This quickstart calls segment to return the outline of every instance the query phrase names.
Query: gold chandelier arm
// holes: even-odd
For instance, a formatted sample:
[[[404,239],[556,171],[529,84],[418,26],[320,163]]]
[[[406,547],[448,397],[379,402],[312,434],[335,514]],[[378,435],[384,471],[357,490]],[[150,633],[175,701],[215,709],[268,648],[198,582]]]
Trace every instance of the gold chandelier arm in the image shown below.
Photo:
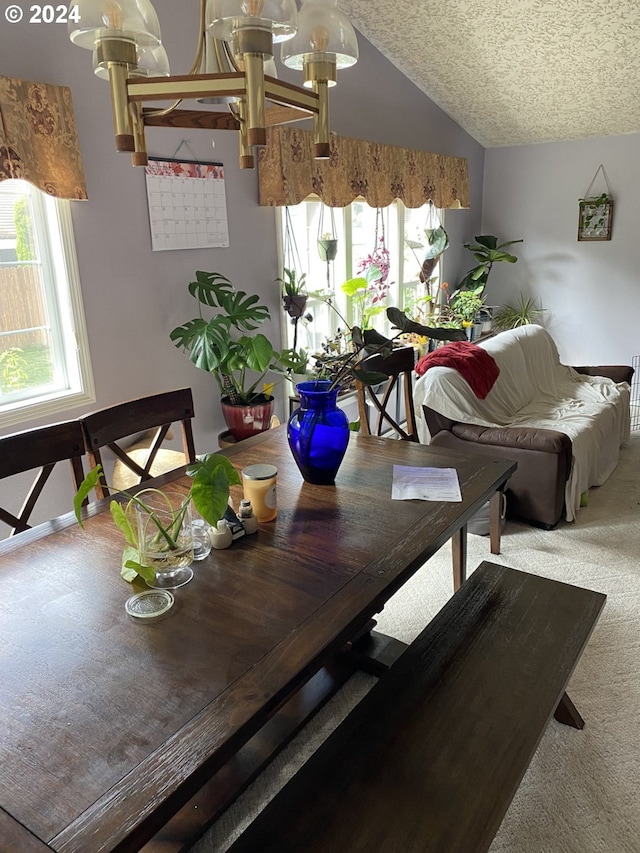
[[[224,61],[222,55],[224,55],[224,58],[236,72],[242,71],[241,69],[236,61],[232,51],[228,42],[214,38],[214,47],[216,55],[216,60],[220,69],[224,68]]]
[[[195,74],[199,71],[202,59],[204,48],[206,9],[206,4],[207,0],[200,0],[199,25],[199,32],[196,52],[192,66],[189,72],[189,76]],[[181,104],[183,99],[178,99],[171,105],[161,110],[149,111],[146,115],[156,117],[162,117],[171,114]]]
[[[190,75],[198,72],[200,68],[204,50],[205,27],[206,17],[206,6],[207,0],[200,0],[199,25],[199,32],[196,52],[192,66],[189,72]]]
[[[156,117],[161,117],[167,115],[171,113],[181,104],[183,99],[182,98],[176,100],[173,104],[161,110],[149,110],[145,115]]]

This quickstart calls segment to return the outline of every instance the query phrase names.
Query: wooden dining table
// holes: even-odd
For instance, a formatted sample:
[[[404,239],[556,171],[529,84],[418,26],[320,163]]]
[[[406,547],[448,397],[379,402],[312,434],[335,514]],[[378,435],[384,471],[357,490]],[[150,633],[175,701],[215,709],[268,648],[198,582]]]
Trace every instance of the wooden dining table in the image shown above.
[[[276,465],[278,518],[194,565],[194,580],[174,592],[175,603],[163,619],[142,625],[125,612],[125,601],[145,585],[125,583],[119,573],[123,541],[104,502],[88,506],[83,529],[71,514],[0,542],[0,850],[4,853],[139,851],[162,853],[181,850],[213,821],[313,713],[361,665],[373,618],[397,590],[447,542],[454,541],[453,588],[464,580],[467,522],[488,499],[495,505],[516,464],[406,442],[353,435],[334,487],[304,483],[288,448],[284,426],[223,450],[238,469],[262,461]],[[462,502],[390,499],[394,465],[456,468]],[[182,469],[156,482],[186,492],[190,482]],[[241,486],[231,489],[236,507],[241,497]]]

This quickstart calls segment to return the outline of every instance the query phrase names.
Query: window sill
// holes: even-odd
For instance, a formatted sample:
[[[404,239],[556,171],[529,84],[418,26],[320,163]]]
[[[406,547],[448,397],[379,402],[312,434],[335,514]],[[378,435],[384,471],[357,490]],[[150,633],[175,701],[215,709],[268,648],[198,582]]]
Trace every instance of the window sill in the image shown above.
[[[50,416],[59,413],[81,406],[95,403],[96,399],[94,394],[87,391],[75,391],[64,394],[58,394],[45,399],[41,398],[31,401],[22,401],[0,407],[0,429],[17,424],[23,424],[27,421]]]

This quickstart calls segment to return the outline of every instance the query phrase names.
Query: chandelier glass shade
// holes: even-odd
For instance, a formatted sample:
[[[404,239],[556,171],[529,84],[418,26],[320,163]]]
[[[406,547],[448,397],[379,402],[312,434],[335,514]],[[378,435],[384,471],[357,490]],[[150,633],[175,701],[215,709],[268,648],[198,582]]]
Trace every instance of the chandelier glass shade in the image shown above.
[[[207,7],[207,26],[215,37],[230,40],[239,31],[246,28],[263,30],[272,33],[274,43],[293,38],[297,29],[297,8],[294,0],[226,0],[209,0]]]
[[[302,4],[298,17],[298,29],[293,38],[281,46],[281,61],[288,67],[302,71],[306,63],[322,58],[329,61],[335,61],[337,70],[347,68],[355,64],[358,59],[358,46],[355,31],[345,14],[337,8],[337,0],[302,0]]]
[[[329,157],[328,87],[336,83],[336,69],[352,66],[358,59],[357,36],[347,17],[337,9],[337,0],[303,0],[299,14],[295,0],[200,0],[200,29],[193,66],[187,75],[171,76],[157,15],[150,0],[73,0],[73,20],[69,20],[69,37],[74,44],[92,50],[94,74],[110,83],[116,150],[131,152],[133,165],[144,165],[147,161],[145,126],[159,126],[239,130],[241,168],[254,167],[254,146],[266,145],[266,126],[313,117],[316,157]],[[282,43],[281,61],[288,67],[304,71],[304,87],[278,81],[273,53],[275,43]],[[184,99],[225,106],[226,111],[178,109]],[[145,107],[145,102],[171,101],[169,108]]]

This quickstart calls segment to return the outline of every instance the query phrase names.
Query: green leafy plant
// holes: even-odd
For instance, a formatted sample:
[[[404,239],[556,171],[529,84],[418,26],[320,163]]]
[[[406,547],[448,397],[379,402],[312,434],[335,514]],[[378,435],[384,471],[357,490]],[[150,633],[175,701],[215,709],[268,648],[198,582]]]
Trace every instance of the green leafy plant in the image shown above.
[[[432,274],[442,255],[449,245],[449,237],[441,225],[436,228],[424,229],[426,243],[405,239],[405,245],[411,249],[419,266],[419,279],[427,288],[428,295],[433,281]],[[423,260],[419,258],[417,253],[418,249],[424,249]]]
[[[607,193],[602,193],[600,196],[583,198],[579,199],[580,214],[582,231],[590,233],[595,233],[601,231],[606,231],[609,214],[609,207],[612,201],[611,196]]]
[[[607,204],[611,202],[611,197],[608,193],[604,192],[602,194],[596,197],[592,197],[580,198],[578,202],[585,203],[596,207],[603,204]]]
[[[275,281],[281,284],[283,297],[287,297],[292,298],[306,293],[305,289],[306,281],[306,272],[299,275],[295,269],[290,269],[285,267],[283,270],[283,277],[279,277]]]
[[[2,389],[6,392],[18,390],[26,385],[29,377],[27,360],[25,359],[23,350],[18,347],[11,347],[0,354],[0,382]]]
[[[483,288],[479,287],[474,290],[461,290],[456,292],[451,300],[450,307],[454,314],[459,317],[463,323],[473,323],[478,312],[483,305],[484,301],[480,294]]]
[[[293,352],[289,361],[291,368],[291,374],[303,375],[307,373],[309,368],[309,355],[306,350],[301,349]]]
[[[498,331],[503,331],[534,323],[544,313],[544,309],[538,306],[534,298],[526,298],[521,294],[519,304],[515,306],[506,305],[500,308],[493,318],[493,327]]]
[[[503,250],[507,247],[524,241],[521,239],[509,241],[499,244],[494,235],[475,236],[476,244],[465,243],[464,247],[472,252],[477,263],[472,269],[468,271],[458,286],[456,292],[463,290],[475,290],[479,285],[484,290],[493,265],[498,262],[515,263],[519,259],[514,255]]]
[[[370,266],[365,270],[363,275],[352,278],[344,282],[341,286],[342,291],[350,298],[358,326],[363,329],[371,328],[373,319],[386,310],[383,302],[386,298],[388,287],[383,294],[378,286],[382,272],[379,266]]]
[[[195,366],[211,373],[218,383],[222,396],[227,397],[230,403],[247,405],[264,399],[263,381],[269,372],[285,375],[296,363],[295,351],[286,349],[280,352],[275,349],[265,335],[261,333],[250,335],[244,333],[256,331],[261,324],[270,319],[268,308],[259,302],[259,297],[236,289],[228,278],[220,273],[197,271],[195,280],[188,284],[189,293],[198,301],[200,316],[172,330],[170,336],[176,347],[183,349]],[[213,316],[206,320],[202,313],[202,307],[213,310]]]
[[[150,522],[157,527],[158,537],[166,542],[169,551],[178,549],[177,535],[190,500],[201,517],[214,527],[227,509],[230,485],[242,483],[231,461],[220,454],[214,453],[203,456],[187,467],[187,474],[192,477],[193,481],[180,506],[172,517],[170,524],[162,524],[158,516],[148,504],[149,495],[163,494],[162,490],[154,488],[142,489],[134,494],[125,491],[120,494],[127,499],[124,503],[113,499],[110,504],[110,511],[115,524],[124,536],[126,544],[123,551],[121,576],[130,583],[139,574],[145,581],[154,581],[155,569],[142,563],[135,508],[149,514]],[[98,465],[87,474],[74,496],[74,509],[79,525],[83,526],[82,505],[97,483],[102,473],[102,466]]]
[[[14,217],[16,236],[16,256],[19,261],[29,261],[36,260],[36,252],[30,206],[28,198],[22,196],[14,203]]]

